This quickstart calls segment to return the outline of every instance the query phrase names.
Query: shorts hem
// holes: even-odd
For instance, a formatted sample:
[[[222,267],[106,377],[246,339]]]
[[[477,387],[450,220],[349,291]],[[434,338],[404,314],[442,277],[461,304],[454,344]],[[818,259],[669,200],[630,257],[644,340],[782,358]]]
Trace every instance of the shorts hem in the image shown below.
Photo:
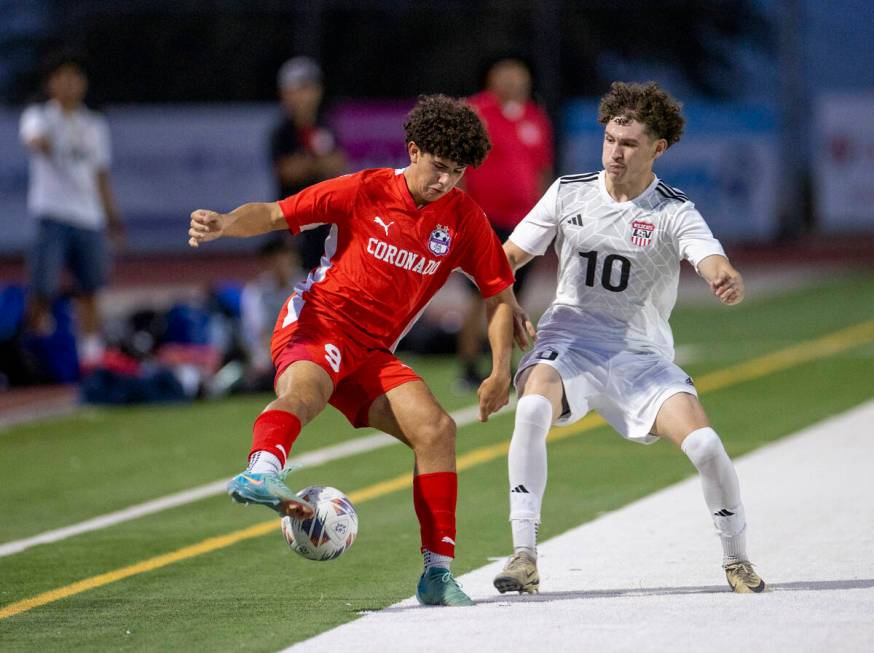
[[[633,429],[627,434],[623,434],[623,437],[631,441],[643,444],[652,444],[662,438],[651,433],[651,429],[654,427],[656,418],[661,408],[668,399],[674,395],[684,393],[697,397],[697,393],[693,386],[685,386],[673,385],[666,388],[659,394],[654,402],[655,408],[651,425],[647,428],[642,427]]]
[[[300,361],[308,361],[322,368],[331,378],[332,384],[336,389],[337,382],[331,370],[330,370],[318,360],[306,355],[302,355],[292,360],[283,361],[280,367],[278,367],[274,377],[273,387],[275,388],[280,376],[293,364]]]
[[[394,389],[408,383],[423,379],[417,375],[417,379],[399,379],[388,384],[387,387],[383,388],[381,394],[374,397],[364,406],[357,413],[354,420],[349,419],[349,416],[343,413],[354,428],[364,428],[369,427],[368,414],[371,406],[375,400]]]

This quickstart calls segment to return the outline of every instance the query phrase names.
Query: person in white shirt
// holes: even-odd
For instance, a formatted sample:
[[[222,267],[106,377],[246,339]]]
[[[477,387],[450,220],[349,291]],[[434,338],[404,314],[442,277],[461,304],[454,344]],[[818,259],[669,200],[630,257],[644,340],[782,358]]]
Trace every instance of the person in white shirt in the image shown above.
[[[23,112],[20,122],[20,139],[30,152],[30,178],[28,208],[36,222],[35,234],[28,260],[29,276],[28,324],[39,333],[50,333],[53,329],[50,307],[58,291],[62,269],[68,267],[76,284],[80,360],[85,367],[99,361],[102,354],[101,324],[97,300],[98,291],[106,284],[108,264],[107,229],[116,244],[120,243],[123,232],[122,223],[113,195],[109,177],[110,145],[108,124],[101,115],[90,110],[83,104],[88,82],[81,60],[74,54],[62,53],[52,58],[46,68],[45,87],[49,99],[46,103],[31,105]]]
[[[552,241],[560,263],[555,299],[539,321],[537,345],[521,359],[515,381],[519,397],[509,455],[510,515],[515,552],[493,582],[499,591],[534,592],[540,587],[536,564],[536,535],[547,476],[546,436],[552,424],[572,424],[593,408],[625,438],[644,444],[664,438],[678,445],[699,471],[705,499],[723,547],[723,565],[729,584],[735,592],[762,592],[766,586],[750,564],[746,550],[746,524],[735,469],[696,395],[692,379],[674,363],[673,337],[667,321],[676,299],[681,260],[688,260],[722,303],[734,306],[744,298],[744,283],[695,207],[682,192],[665,184],[653,173],[653,163],[682,136],[684,122],[679,103],[652,82],[644,85],[615,82],[600,103],[598,120],[604,127],[602,171],[559,177],[509,237],[503,247],[514,270],[545,252]]]

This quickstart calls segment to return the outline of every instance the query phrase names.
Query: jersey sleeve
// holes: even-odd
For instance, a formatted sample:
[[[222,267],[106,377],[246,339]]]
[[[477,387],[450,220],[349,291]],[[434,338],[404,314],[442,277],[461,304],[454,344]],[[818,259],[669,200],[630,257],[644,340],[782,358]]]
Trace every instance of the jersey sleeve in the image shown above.
[[[360,174],[353,174],[330,179],[310,186],[278,202],[290,231],[294,234],[325,224],[344,224],[350,217],[360,183]]]
[[[25,144],[32,139],[45,136],[48,131],[43,112],[41,107],[37,105],[32,105],[25,110],[20,118],[19,133],[21,142]]]
[[[516,227],[509,238],[513,243],[528,253],[535,255],[543,255],[556,234],[559,219],[557,203],[558,191],[560,180],[556,179],[542,197],[526,216]]]
[[[500,241],[481,209],[474,204],[466,221],[471,226],[466,248],[460,268],[474,280],[483,298],[489,298],[499,293],[514,283],[514,276]]]
[[[680,209],[676,217],[677,225],[675,237],[679,253],[682,258],[691,262],[697,271],[699,262],[708,256],[713,255],[726,256],[720,243],[713,235],[710,229],[699,212],[695,208],[693,203],[687,202]]]

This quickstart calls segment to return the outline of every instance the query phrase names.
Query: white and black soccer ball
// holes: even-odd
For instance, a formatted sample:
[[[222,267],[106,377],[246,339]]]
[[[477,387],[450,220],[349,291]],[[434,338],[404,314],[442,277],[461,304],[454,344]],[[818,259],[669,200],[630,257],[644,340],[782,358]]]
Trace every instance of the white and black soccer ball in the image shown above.
[[[300,555],[308,559],[320,561],[335,559],[349,549],[355,540],[358,532],[358,519],[356,511],[348,497],[336,488],[324,486],[311,486],[299,491],[297,495],[315,507],[315,513],[312,518],[301,520],[286,516],[281,519],[281,530],[290,548]]]

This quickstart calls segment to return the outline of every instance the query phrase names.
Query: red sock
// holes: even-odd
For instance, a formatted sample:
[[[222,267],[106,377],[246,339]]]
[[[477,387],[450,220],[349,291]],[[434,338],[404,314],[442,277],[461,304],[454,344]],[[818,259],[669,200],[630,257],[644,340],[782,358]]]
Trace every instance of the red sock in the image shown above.
[[[415,510],[420,524],[422,551],[426,549],[437,554],[454,557],[456,529],[457,475],[454,471],[416,475],[413,480],[413,494]]]
[[[301,426],[300,420],[294,414],[280,410],[270,410],[261,414],[255,421],[253,429],[253,443],[249,458],[257,451],[267,451],[277,456],[283,466],[284,466],[293,444],[300,432]]]

